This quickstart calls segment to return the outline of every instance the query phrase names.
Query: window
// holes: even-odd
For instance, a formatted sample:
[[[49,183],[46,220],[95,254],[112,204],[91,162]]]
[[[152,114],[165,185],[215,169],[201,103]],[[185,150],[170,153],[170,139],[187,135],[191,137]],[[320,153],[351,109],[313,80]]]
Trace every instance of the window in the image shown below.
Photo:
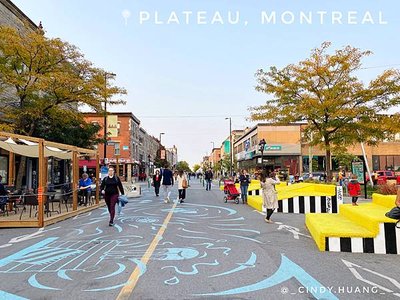
[[[114,148],[114,155],[120,155],[120,143],[115,143]]]

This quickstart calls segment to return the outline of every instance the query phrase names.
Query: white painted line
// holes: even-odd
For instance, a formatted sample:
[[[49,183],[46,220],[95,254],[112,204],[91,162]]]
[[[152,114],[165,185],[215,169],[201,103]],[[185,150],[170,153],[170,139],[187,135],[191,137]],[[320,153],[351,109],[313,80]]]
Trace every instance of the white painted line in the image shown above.
[[[384,223],[379,223],[379,233],[375,239],[374,237],[374,252],[380,254],[386,254],[386,250],[385,237]]]
[[[315,196],[315,209],[316,213],[321,213],[321,197],[319,196]]]
[[[294,209],[294,213],[298,214],[300,212],[299,209],[299,197],[294,197],[293,200]]]
[[[351,248],[353,253],[363,253],[363,239],[361,238],[351,238]]]
[[[309,196],[305,196],[304,198],[305,212],[306,213],[310,213],[310,198]]]
[[[329,251],[334,252],[339,252],[341,251],[340,246],[340,238],[335,237],[331,237],[330,239],[329,237]]]
[[[280,202],[282,202],[283,209],[283,213],[288,213],[288,199],[284,199]]]

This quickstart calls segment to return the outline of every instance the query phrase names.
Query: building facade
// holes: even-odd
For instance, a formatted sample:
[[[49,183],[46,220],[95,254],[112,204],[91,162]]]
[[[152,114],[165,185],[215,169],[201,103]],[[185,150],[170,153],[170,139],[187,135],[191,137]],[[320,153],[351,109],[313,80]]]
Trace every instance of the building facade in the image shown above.
[[[263,168],[267,171],[280,169],[291,174],[300,174],[304,172],[308,172],[309,158],[312,157],[313,161],[313,171],[325,171],[325,151],[319,147],[315,147],[309,148],[308,144],[301,141],[302,132],[306,125],[302,124],[292,124],[284,126],[279,126],[268,124],[259,124],[254,127],[246,131],[234,144],[234,153],[237,160],[237,168],[244,168],[253,172],[259,169]],[[380,170],[387,169],[400,170],[400,135],[396,135],[393,140],[383,142],[376,146],[371,146],[365,145],[365,150],[368,164],[371,170]],[[348,148],[348,153],[358,157],[362,159],[363,155],[361,145],[356,144]],[[339,166],[335,161],[334,156],[331,163],[333,171],[338,170]],[[259,143],[263,138],[266,143],[262,152],[259,146]]]
[[[19,30],[37,30],[38,26],[27,16],[14,4],[8,0],[0,0],[0,25],[13,27]]]
[[[166,158],[168,162],[171,167],[171,168],[175,168],[176,165],[178,161],[178,151],[176,146],[174,144],[172,148],[166,148]]]
[[[140,145],[140,121],[132,113],[126,112],[122,112],[120,113],[108,113],[107,118],[107,144],[105,150],[103,143],[98,145],[99,154],[100,160],[102,164],[107,164],[116,168],[118,167],[118,175],[127,181],[131,181],[132,177],[138,177],[140,168],[142,164],[140,158],[144,156],[142,145]],[[85,122],[96,124],[102,127],[98,134],[98,138],[104,138],[104,115],[93,113],[84,113]]]
[[[267,171],[271,171],[277,169],[288,169],[290,173],[295,174],[300,172],[300,167],[301,147],[300,140],[301,136],[300,125],[276,126],[265,124],[260,124],[246,131],[234,144],[234,152],[239,169],[247,169],[253,171],[257,169],[263,168]],[[259,143],[263,139],[267,142],[262,152],[259,148]]]
[[[39,30],[38,26],[14,4],[8,0],[0,0],[0,26],[8,26],[16,29],[20,31]],[[0,174],[2,177],[2,182],[10,185],[15,184],[12,182],[13,174],[16,170],[13,169],[13,163],[9,161],[9,157],[5,150],[0,149]],[[16,96],[17,90],[13,87],[5,87],[3,86],[0,93],[0,118],[2,114],[2,105],[9,105],[13,102],[18,100]],[[28,159],[27,168],[27,174],[33,174],[31,163],[35,159]],[[32,179],[28,178],[25,181],[30,188],[32,184]],[[15,159],[19,160],[20,156],[16,156]]]

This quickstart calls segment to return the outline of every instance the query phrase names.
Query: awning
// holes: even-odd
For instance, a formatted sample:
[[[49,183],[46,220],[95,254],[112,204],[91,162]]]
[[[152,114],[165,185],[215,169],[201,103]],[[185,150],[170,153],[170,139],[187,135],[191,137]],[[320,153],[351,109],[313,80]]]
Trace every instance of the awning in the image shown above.
[[[85,166],[89,168],[96,168],[97,166],[96,160],[79,160],[79,167],[81,167]]]
[[[39,149],[37,145],[21,145],[9,143],[1,141],[0,142],[0,148],[4,149],[4,150],[18,154],[22,156],[37,158],[39,157]],[[52,147],[45,147],[44,152],[44,156],[47,157],[51,157],[51,156],[62,159],[72,159],[72,152],[60,150],[61,149],[57,149],[58,151],[51,150]]]

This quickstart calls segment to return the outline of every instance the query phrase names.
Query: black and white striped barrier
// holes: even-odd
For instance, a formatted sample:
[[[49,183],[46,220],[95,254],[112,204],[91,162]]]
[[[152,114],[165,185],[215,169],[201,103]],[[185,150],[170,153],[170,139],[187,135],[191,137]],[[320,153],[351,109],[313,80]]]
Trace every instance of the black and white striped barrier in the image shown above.
[[[313,213],[339,213],[339,205],[343,203],[343,188],[339,186],[336,189],[336,195],[330,196],[298,196],[279,200],[278,203],[279,207],[277,211],[283,213],[294,213],[298,214]],[[262,196],[262,189],[247,192],[249,196]],[[263,211],[267,210],[263,207],[262,207]]]
[[[336,252],[368,253],[385,254],[400,254],[400,228],[396,228],[395,223],[379,223],[379,234],[374,238],[354,238],[346,237],[348,238],[338,237],[325,237],[325,251]]]

